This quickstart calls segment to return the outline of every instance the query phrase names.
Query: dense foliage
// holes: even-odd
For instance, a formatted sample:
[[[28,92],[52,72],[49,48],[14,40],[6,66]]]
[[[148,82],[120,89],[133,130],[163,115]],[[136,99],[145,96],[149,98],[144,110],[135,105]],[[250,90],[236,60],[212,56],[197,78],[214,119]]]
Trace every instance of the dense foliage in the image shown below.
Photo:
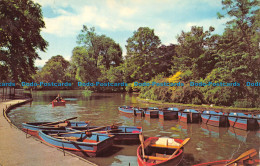
[[[0,68],[1,70],[0,75],[0,79],[4,81],[13,81],[18,83],[22,81],[31,81],[31,76],[35,73],[36,67],[35,69],[34,63],[37,58],[40,58],[36,51],[39,50],[44,51],[47,46],[47,42],[41,37],[40,32],[41,28],[45,27],[42,16],[40,5],[30,0],[1,0],[0,3]]]

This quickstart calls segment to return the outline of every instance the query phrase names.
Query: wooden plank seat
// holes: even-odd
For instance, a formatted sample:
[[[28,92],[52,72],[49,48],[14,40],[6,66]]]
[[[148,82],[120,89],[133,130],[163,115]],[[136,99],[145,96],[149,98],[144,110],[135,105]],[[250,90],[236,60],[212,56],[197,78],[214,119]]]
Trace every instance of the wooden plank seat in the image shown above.
[[[161,144],[151,144],[148,146],[154,147],[165,148],[176,149],[180,147],[178,146],[164,145]]]

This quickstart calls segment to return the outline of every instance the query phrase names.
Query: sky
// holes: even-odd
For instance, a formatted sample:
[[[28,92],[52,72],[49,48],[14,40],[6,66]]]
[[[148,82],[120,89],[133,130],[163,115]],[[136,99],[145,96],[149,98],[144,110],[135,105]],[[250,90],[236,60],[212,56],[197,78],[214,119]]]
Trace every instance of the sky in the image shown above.
[[[217,19],[217,12],[221,12],[222,10],[221,0],[34,0],[34,2],[39,3],[41,6],[45,28],[42,29],[41,33],[42,37],[50,44],[45,52],[38,52],[42,60],[36,60],[36,66],[44,66],[45,62],[53,56],[62,55],[66,60],[70,60],[73,48],[77,46],[77,36],[85,24],[88,27],[95,27],[96,33],[100,35],[103,34],[111,38],[117,43],[119,43],[123,50],[123,55],[126,55],[126,40],[130,37],[132,37],[134,32],[140,27],[148,27],[154,30],[155,34],[161,39],[162,44],[166,45],[173,44],[177,44],[177,37],[182,31],[186,32],[190,31],[191,26],[203,26],[204,30],[207,30],[210,26],[214,26],[216,34],[222,34],[227,20],[225,19]]]

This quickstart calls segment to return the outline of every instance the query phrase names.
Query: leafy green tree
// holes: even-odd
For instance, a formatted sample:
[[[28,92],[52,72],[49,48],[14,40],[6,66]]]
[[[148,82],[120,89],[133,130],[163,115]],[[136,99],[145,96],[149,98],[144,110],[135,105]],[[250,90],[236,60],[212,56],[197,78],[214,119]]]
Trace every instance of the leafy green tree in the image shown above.
[[[196,80],[205,77],[207,73],[208,73],[214,68],[216,61],[215,62],[216,53],[214,52],[215,48],[215,43],[217,36],[211,36],[211,32],[213,32],[215,28],[211,27],[210,27],[208,31],[203,32],[203,27],[199,27],[193,26],[190,32],[184,32],[182,31],[181,35],[178,36],[178,46],[176,50],[178,56],[174,57],[174,62],[175,60],[177,66],[177,70],[185,71],[190,70],[193,74],[191,79],[195,79]]]
[[[255,0],[222,0],[223,8],[228,12],[224,15],[229,15],[232,19],[228,22],[224,33],[218,44],[219,62],[217,63],[217,67],[223,70],[229,71],[231,76],[235,82],[239,82],[241,86],[237,92],[236,99],[246,98],[252,102],[252,106],[254,106],[254,103],[259,96],[259,89],[245,86],[247,81],[254,82],[260,81],[260,67],[259,69],[260,64],[259,57],[260,59],[259,44],[259,20],[256,19],[259,18],[259,11],[258,2]],[[225,16],[219,14],[220,19]]]
[[[83,82],[93,82],[97,81],[101,74],[101,70],[96,65],[96,60],[92,57],[90,57],[87,51],[84,47],[75,47],[73,50],[72,60],[71,65],[75,73],[76,80]]]
[[[66,73],[69,66],[69,62],[62,57],[61,55],[56,55],[58,56],[53,56],[52,58],[48,60],[44,66],[41,71],[38,72],[35,76],[35,80],[38,82],[45,82],[50,83],[48,82],[64,83],[68,81],[67,79],[66,81]],[[48,88],[50,87],[45,87],[45,89]]]
[[[120,65],[121,62],[122,64],[122,50],[119,44],[115,43],[116,42],[112,39],[104,35],[100,35],[96,34],[95,29],[94,27],[93,27],[89,29],[84,24],[83,28],[78,36],[78,40],[77,43],[84,47],[86,50],[90,59],[91,57],[94,61],[95,66],[99,66],[103,65],[104,66],[108,69],[110,68],[111,64],[114,64],[116,66]]]
[[[156,58],[156,51],[158,47],[161,43],[159,37],[154,34],[154,30],[147,27],[141,27],[136,31],[135,31],[132,37],[128,38],[126,47],[127,51],[126,62],[126,74],[129,75],[128,81],[136,80],[141,81],[146,81],[150,79],[154,76],[156,75],[155,67],[153,62],[151,61],[155,56]]]
[[[40,5],[30,0],[1,0],[0,3],[0,67],[6,70],[7,68],[8,73],[1,73],[1,78],[9,79],[16,82],[27,81],[31,80],[31,76],[35,73],[35,69],[34,63],[37,58],[40,58],[36,51],[37,50],[43,51],[47,48],[47,43],[42,37],[40,33],[41,28],[44,28],[45,26],[42,16]]]

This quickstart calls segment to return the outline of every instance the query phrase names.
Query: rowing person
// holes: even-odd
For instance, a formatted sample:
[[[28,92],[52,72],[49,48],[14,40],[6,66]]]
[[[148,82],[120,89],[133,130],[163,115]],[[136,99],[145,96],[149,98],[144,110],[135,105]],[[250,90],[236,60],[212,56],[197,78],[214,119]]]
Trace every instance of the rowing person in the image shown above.
[[[61,102],[62,98],[59,93],[56,98],[57,102]]]

